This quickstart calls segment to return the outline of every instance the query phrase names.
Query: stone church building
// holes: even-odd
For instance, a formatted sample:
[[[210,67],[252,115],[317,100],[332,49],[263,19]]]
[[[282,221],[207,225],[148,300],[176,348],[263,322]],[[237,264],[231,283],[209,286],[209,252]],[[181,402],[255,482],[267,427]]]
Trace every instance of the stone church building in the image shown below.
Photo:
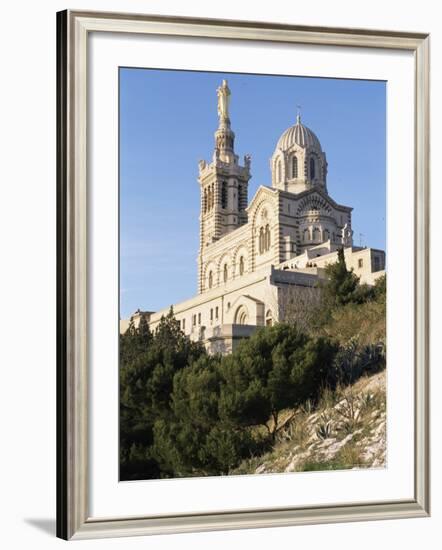
[[[227,353],[234,348],[239,339],[249,336],[257,327],[271,324],[284,318],[284,302],[287,298],[287,289],[313,288],[319,277],[324,277],[324,267],[336,261],[338,248],[343,248],[347,267],[352,268],[364,283],[373,284],[377,278],[385,273],[385,253],[381,250],[353,246],[352,208],[335,202],[329,194],[327,187],[327,159],[317,136],[301,122],[301,117],[280,136],[270,161],[271,186],[260,186],[252,200],[248,201],[248,184],[251,177],[251,159],[247,154],[241,162],[234,150],[235,135],[232,130],[229,115],[230,91],[226,81],[217,89],[219,126],[215,133],[215,147],[212,162],[200,161],[198,179],[201,193],[200,214],[200,240],[198,260],[198,295],[173,306],[173,311],[183,330],[190,338],[203,341],[209,351]],[[169,307],[157,312],[135,312],[132,318],[137,325],[141,314],[147,315],[150,327],[154,330],[162,316],[168,313]],[[122,320],[120,330],[126,330],[129,320]]]

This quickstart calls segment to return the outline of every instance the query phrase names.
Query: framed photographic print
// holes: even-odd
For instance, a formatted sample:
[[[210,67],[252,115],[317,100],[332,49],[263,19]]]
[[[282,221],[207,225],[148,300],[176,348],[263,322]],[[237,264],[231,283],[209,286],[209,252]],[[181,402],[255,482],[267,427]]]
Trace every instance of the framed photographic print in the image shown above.
[[[428,397],[428,155],[428,64],[429,36],[420,34],[289,26],[279,24],[88,12],[67,11],[58,13],[58,470],[57,535],[70,539],[426,516],[429,512]]]

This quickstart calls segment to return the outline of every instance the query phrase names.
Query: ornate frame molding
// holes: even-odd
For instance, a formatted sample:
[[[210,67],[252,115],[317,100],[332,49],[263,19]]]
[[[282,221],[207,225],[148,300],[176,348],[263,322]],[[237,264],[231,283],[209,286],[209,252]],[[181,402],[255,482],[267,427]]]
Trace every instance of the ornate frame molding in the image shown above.
[[[57,157],[57,236],[58,269],[57,274],[57,434],[58,438],[57,477],[57,536],[66,539],[77,539],[263,527],[334,522],[420,517],[429,515],[429,192],[429,36],[425,34],[321,27],[310,27],[256,22],[76,11],[65,11],[57,14]],[[327,506],[241,511],[154,517],[128,517],[97,519],[90,517],[87,504],[88,498],[87,303],[87,274],[86,109],[88,34],[93,31],[202,37],[372,48],[406,50],[413,52],[415,61],[415,251],[415,485],[414,498],[410,500]]]

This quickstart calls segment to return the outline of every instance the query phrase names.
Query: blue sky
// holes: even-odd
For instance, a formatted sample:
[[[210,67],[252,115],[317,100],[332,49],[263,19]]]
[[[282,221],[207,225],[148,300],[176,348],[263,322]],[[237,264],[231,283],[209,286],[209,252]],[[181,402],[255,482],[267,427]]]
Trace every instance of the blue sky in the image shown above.
[[[214,146],[214,134],[218,123],[216,89],[224,78],[228,79],[231,95],[230,119],[236,136],[235,149],[240,158],[248,152],[252,157],[252,178],[249,184],[249,202],[260,185],[270,185],[269,161],[279,137],[285,129],[295,123],[297,106],[301,104],[302,122],[316,133],[327,156],[328,164],[328,191],[336,202],[354,207],[353,215],[354,243],[385,249],[386,167],[386,82],[295,77],[120,68],[120,316],[125,318],[138,308],[154,311],[193,296],[197,290],[197,260],[199,236],[199,206],[198,163],[200,159],[211,160]]]

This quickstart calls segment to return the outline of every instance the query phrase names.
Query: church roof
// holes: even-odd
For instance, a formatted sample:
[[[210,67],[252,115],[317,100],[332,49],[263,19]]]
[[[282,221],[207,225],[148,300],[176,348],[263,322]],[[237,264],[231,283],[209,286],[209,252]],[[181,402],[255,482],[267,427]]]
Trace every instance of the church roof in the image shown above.
[[[352,212],[354,208],[340,204],[333,200],[331,196],[318,186],[316,186],[296,194],[296,198],[299,202],[304,198],[310,195],[318,194],[319,195],[337,210],[342,210],[348,212]],[[279,195],[288,198],[293,198],[293,193],[292,193],[278,189],[276,189]]]
[[[295,144],[304,148],[311,147],[322,150],[319,140],[312,130],[301,123],[300,115],[298,115],[296,124],[286,129],[279,139],[277,145],[277,149],[285,151]]]

